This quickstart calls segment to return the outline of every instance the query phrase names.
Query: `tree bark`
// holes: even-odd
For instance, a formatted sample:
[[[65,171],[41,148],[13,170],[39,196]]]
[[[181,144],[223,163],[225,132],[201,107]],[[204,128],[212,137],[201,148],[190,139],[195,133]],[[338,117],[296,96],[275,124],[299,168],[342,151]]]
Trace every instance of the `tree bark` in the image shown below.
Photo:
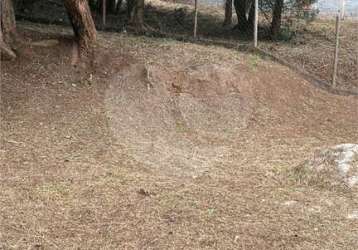
[[[275,3],[273,11],[273,16],[271,26],[271,38],[276,40],[278,37],[280,33],[282,17],[283,8],[284,4],[284,0],[276,0]]]
[[[249,5],[249,9],[247,10],[248,12],[248,21],[252,26],[253,28],[253,25],[255,17],[255,2],[253,1],[251,1]]]
[[[226,26],[228,26],[232,24],[232,15],[233,5],[232,7],[233,3],[232,0],[226,0],[225,3],[225,17],[223,25]]]
[[[137,30],[143,30],[144,28],[144,0],[128,0],[127,4],[129,17],[129,23],[134,26]]]
[[[235,10],[237,15],[238,23],[236,27],[240,30],[245,31],[247,31],[249,27],[249,24],[248,19],[246,14],[247,8],[247,0],[234,0],[234,4]]]
[[[107,0],[106,7],[106,12],[112,14],[116,14],[118,10],[118,5],[122,4],[121,3],[121,0]],[[89,0],[90,9],[99,13],[103,13],[103,0]]]
[[[2,25],[3,37],[4,41],[8,43],[12,42],[12,41],[16,35],[16,24],[14,10],[12,0],[2,0],[1,3],[1,19]]]
[[[64,0],[64,4],[69,16],[74,32],[77,44],[78,44],[79,55],[80,57],[92,55],[94,47],[96,43],[96,38],[97,34],[94,22],[92,18],[90,9],[87,0]]]
[[[15,17],[12,0],[1,0],[0,5],[0,47],[1,55],[6,59],[12,59],[16,58],[16,56],[12,49],[10,45],[14,43],[16,36],[16,24]]]

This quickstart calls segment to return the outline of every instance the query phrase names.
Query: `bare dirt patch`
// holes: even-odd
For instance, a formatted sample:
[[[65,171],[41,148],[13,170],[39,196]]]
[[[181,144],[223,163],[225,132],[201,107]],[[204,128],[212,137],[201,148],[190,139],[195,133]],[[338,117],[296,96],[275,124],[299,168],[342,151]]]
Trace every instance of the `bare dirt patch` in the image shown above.
[[[129,153],[139,161],[174,175],[192,175],[197,176],[209,170],[210,166],[226,161],[231,152],[231,145],[241,130],[247,128],[254,104],[244,88],[249,88],[248,82],[242,79],[243,75],[235,74],[231,65],[220,65],[215,64],[183,68],[163,68],[159,66],[153,66],[133,65],[120,74],[113,76],[106,94],[106,106],[113,134]]]

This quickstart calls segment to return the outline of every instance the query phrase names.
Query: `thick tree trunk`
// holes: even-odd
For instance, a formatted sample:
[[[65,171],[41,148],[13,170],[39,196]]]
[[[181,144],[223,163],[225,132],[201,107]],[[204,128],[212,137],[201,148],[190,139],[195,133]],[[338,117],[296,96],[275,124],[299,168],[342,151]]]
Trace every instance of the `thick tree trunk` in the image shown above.
[[[228,26],[232,24],[232,18],[233,4],[232,0],[226,0],[225,3],[225,17],[223,25],[226,26]]]
[[[10,45],[14,43],[16,35],[16,24],[13,6],[12,0],[1,0],[0,5],[0,47],[1,55],[5,57],[4,58],[8,59],[12,59],[16,58],[16,56],[12,49]]]
[[[249,9],[247,10],[248,12],[248,21],[252,26],[250,27],[253,27],[253,25],[255,17],[255,2],[253,1],[251,1],[249,5]]]
[[[127,3],[129,19],[129,23],[134,26],[137,30],[143,30],[144,28],[144,0],[128,0]]]
[[[234,0],[234,5],[237,16],[238,22],[237,27],[239,30],[246,31],[249,29],[250,25],[248,21],[247,14],[247,0]]]
[[[271,25],[271,38],[273,39],[277,39],[280,33],[282,16],[283,8],[284,4],[284,0],[276,0],[275,3],[273,11],[273,17]]]
[[[131,19],[131,17],[133,10],[135,2],[135,0],[127,0],[126,3],[127,9],[127,13],[128,23]]]
[[[64,0],[64,4],[69,16],[74,32],[76,39],[77,44],[78,42],[79,54],[80,57],[92,55],[94,47],[96,43],[96,34],[97,36],[95,25],[92,18],[90,9],[87,0]]]

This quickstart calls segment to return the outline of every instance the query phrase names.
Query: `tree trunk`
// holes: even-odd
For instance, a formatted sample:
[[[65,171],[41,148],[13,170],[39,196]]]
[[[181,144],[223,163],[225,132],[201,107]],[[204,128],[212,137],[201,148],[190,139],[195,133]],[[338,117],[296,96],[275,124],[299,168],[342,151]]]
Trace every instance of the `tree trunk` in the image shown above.
[[[271,26],[271,38],[273,39],[277,39],[280,33],[281,26],[282,14],[284,4],[284,0],[276,0],[275,3],[273,11],[273,16]]]
[[[128,0],[127,4],[128,4],[129,23],[134,26],[137,30],[143,30],[144,28],[144,0]]]
[[[119,0],[107,0],[106,3],[106,12],[112,14],[116,14],[117,12],[117,7],[120,2]],[[89,0],[90,9],[99,13],[103,13],[103,0]]]
[[[74,32],[78,46],[79,57],[88,56],[93,53],[94,46],[96,43],[96,34],[97,36],[95,25],[92,18],[90,9],[87,0],[64,0],[64,4],[69,16]]]
[[[15,54],[8,44],[5,43],[3,39],[3,33],[0,26],[0,45],[1,59],[9,59],[11,60],[16,58],[16,56]]]
[[[16,58],[16,56],[12,49],[10,45],[14,43],[16,35],[16,24],[13,6],[12,0],[1,0],[0,5],[0,47],[1,55],[5,57],[4,58],[8,59],[12,59]]]
[[[122,6],[123,0],[118,0],[116,7],[116,14],[119,14]]]
[[[232,24],[232,10],[233,4],[232,0],[226,0],[225,3],[225,17],[223,25],[226,26],[228,26]]]
[[[117,0],[108,0],[107,7],[107,12],[111,14],[116,14],[117,10]]]
[[[255,2],[253,1],[251,1],[248,12],[248,21],[252,26],[253,28],[253,25],[255,17]]]
[[[4,41],[8,43],[12,42],[12,41],[16,35],[16,24],[15,17],[12,0],[2,0],[1,3],[1,19],[2,25],[3,37]]]
[[[127,13],[128,23],[131,19],[131,17],[133,10],[135,2],[135,0],[126,0],[127,9]]]
[[[249,22],[248,13],[248,12],[250,9],[250,4],[252,0],[234,0],[234,4],[235,10],[237,15],[238,23],[236,27],[237,28],[242,31],[247,31],[252,27],[252,23]]]

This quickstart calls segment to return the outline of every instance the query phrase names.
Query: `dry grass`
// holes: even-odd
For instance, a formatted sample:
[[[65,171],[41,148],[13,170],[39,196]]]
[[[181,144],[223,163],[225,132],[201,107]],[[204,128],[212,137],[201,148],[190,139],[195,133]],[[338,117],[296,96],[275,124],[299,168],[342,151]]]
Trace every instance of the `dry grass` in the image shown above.
[[[319,19],[305,26],[303,30],[298,30],[297,34],[291,41],[287,42],[272,43],[268,42],[261,43],[260,47],[279,57],[284,59],[293,64],[303,68],[307,71],[330,83],[332,78],[333,66],[333,61],[335,45],[335,24],[334,20],[326,19]],[[342,21],[338,70],[338,87],[342,89],[348,89],[357,92],[358,80],[358,53],[357,21],[347,19]]]
[[[244,34],[232,29],[233,27],[223,27],[224,11],[222,6],[210,6],[199,3],[198,32],[199,37],[196,41],[192,39],[193,32],[194,10],[193,5],[182,3],[154,0],[146,1],[145,21],[149,28],[143,34],[149,37],[153,36],[170,38],[174,39],[234,48],[246,47],[252,44],[252,34]],[[268,21],[262,17],[260,23],[259,47],[273,55],[286,61],[290,64],[305,70],[330,84],[332,77],[335,42],[335,24],[333,19],[323,17],[307,25],[303,25],[304,20],[293,21],[289,33],[286,29],[283,33],[284,40],[273,42],[267,39],[267,31]],[[358,88],[357,27],[357,19],[347,19],[342,22],[341,37],[341,46],[338,73],[338,88],[357,92]],[[126,16],[124,11],[119,16],[109,15],[107,22],[107,29],[121,32],[130,28],[126,26]],[[52,10],[49,22],[64,19],[64,11]],[[42,13],[40,9],[35,14],[27,14],[29,18],[36,18],[36,14],[42,20],[48,16],[48,12]],[[100,15],[96,15],[96,19],[99,26],[101,21]],[[234,16],[233,24],[237,23]],[[44,6],[44,10],[49,9]],[[47,2],[43,5],[48,6]]]
[[[68,66],[71,47],[63,39],[56,48],[28,48],[26,57],[14,63],[3,63],[1,70],[1,98],[0,237],[1,247],[5,249],[222,249],[358,249],[356,222],[346,216],[358,206],[357,195],[300,184],[289,175],[294,167],[310,156],[312,151],[319,147],[345,142],[357,142],[357,98],[334,96],[317,89],[287,68],[259,58],[220,47],[181,43],[173,40],[101,33],[99,37],[102,67],[97,68],[91,85],[77,80],[77,72]],[[235,84],[248,87],[241,89],[242,97],[254,99],[256,105],[250,116],[249,125],[232,138],[231,151],[225,162],[214,162],[205,173],[194,176],[180,176],[168,174],[164,169],[150,166],[126,151],[128,145],[112,133],[107,106],[108,90],[113,90],[113,79],[135,65],[154,67],[177,74],[193,66],[215,64],[230,66],[233,72],[246,76]],[[27,30],[68,34],[68,30],[60,27],[24,24]],[[44,39],[35,32],[27,32],[27,38]],[[133,86],[142,84],[139,77]]]
[[[277,42],[272,42],[266,38],[267,21],[263,17],[261,21],[259,47],[267,52],[285,60],[294,65],[303,69],[308,72],[329,83],[331,82],[333,70],[333,60],[335,45],[335,20],[325,17],[304,25],[302,20],[297,24],[293,23],[293,37],[287,40],[287,38]],[[193,23],[193,6],[177,3],[171,3],[155,0],[150,0],[148,4],[146,18],[146,22],[155,29],[158,33],[163,34],[169,37],[175,37],[189,40],[192,35]],[[244,45],[251,44],[253,37],[249,34],[243,34],[231,29],[232,27],[222,27],[224,16],[223,7],[217,6],[208,6],[203,4],[199,6],[199,22],[198,29],[200,40],[210,43],[235,48],[239,44]],[[358,92],[358,54],[357,19],[351,19],[347,18],[341,22],[340,51],[338,69],[338,88]],[[235,15],[232,23],[236,24]],[[151,35],[156,35],[155,32]]]

